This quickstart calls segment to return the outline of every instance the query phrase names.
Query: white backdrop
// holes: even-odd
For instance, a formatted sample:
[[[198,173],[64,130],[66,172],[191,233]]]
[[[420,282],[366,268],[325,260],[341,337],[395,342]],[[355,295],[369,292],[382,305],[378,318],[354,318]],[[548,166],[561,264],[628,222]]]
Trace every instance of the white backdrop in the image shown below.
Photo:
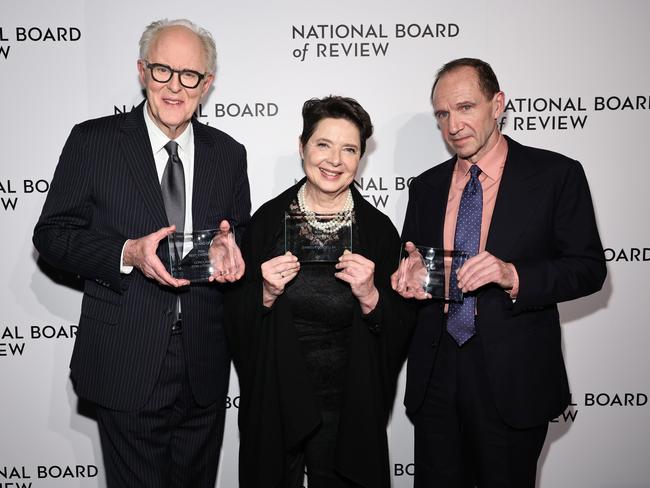
[[[0,331],[0,487],[92,487],[105,485],[96,424],[79,405],[68,378],[68,365],[82,298],[77,284],[39,266],[30,238],[64,141],[75,122],[128,109],[142,100],[136,69],[139,35],[152,19],[187,17],[213,32],[219,52],[217,81],[200,111],[200,120],[223,129],[247,146],[254,209],[301,177],[297,147],[302,102],[310,97],[337,94],[356,97],[372,116],[376,130],[358,177],[364,194],[401,228],[407,200],[405,181],[449,156],[434,122],[428,96],[435,71],[446,61],[465,55],[490,61],[510,102],[503,131],[523,143],[559,151],[583,162],[591,186],[608,264],[608,280],[599,294],[561,306],[565,353],[574,403],[551,427],[541,460],[538,487],[650,487],[650,425],[646,280],[650,259],[646,180],[650,179],[647,151],[650,125],[650,70],[648,62],[650,4],[644,0],[545,0],[468,0],[464,2],[374,0],[313,2],[294,0],[264,2],[260,0],[173,2],[169,1],[5,0],[0,4],[0,132],[1,136],[0,215],[4,235],[0,249],[2,309]],[[402,408],[403,377],[389,430],[394,487],[412,486],[412,429]],[[218,487],[236,487],[237,445],[236,414],[237,380],[233,373]]]

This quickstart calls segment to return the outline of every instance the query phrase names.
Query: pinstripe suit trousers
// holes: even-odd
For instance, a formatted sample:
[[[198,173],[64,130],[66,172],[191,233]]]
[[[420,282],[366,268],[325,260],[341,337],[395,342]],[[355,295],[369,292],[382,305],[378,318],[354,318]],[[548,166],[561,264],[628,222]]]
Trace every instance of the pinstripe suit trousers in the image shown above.
[[[224,402],[216,402],[206,407],[198,406],[192,395],[185,365],[182,335],[170,335],[170,342],[159,378],[152,394],[143,408],[132,412],[118,411],[97,406],[97,414],[108,488],[213,488],[216,480],[220,446],[222,441],[225,407]]]

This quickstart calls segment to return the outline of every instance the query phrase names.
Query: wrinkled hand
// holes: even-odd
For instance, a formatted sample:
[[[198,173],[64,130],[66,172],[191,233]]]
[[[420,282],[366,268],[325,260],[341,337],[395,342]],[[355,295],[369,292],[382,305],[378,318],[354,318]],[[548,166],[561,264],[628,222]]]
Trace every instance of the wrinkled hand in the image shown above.
[[[516,272],[513,264],[505,262],[486,251],[484,251],[467,260],[457,272],[458,287],[465,293],[473,291],[489,283],[496,283],[504,289],[509,290],[513,288],[515,282]]]
[[[213,239],[209,249],[208,253],[213,269],[212,275],[207,279],[211,282],[215,281],[219,283],[234,282],[240,279],[243,275],[245,271],[245,264],[240,250],[235,240],[235,237],[227,220],[223,220],[218,227],[220,231]]]
[[[165,286],[178,287],[189,285],[189,281],[185,279],[177,279],[172,277],[167,270],[156,254],[159,242],[174,232],[176,228],[173,224],[172,226],[162,228],[155,232],[140,238],[127,241],[124,247],[123,258],[124,265],[129,266],[133,266],[140,270],[146,277],[152,279]]]
[[[393,289],[404,298],[414,298],[419,300],[430,299],[431,295],[425,292],[422,285],[426,281],[426,277],[428,273],[421,254],[413,243],[409,241],[405,245],[408,256],[401,259],[398,269],[391,275],[391,285]]]
[[[345,250],[335,267],[339,270],[335,275],[339,279],[348,283],[354,296],[359,300],[363,314],[366,314],[372,311],[378,303],[379,293],[374,283],[374,277],[375,263],[359,254]]]
[[[300,264],[297,257],[287,251],[284,255],[278,256],[267,261],[261,265],[261,269],[263,280],[263,305],[267,307],[271,307],[275,301],[284,291],[286,284],[296,277],[300,269]]]

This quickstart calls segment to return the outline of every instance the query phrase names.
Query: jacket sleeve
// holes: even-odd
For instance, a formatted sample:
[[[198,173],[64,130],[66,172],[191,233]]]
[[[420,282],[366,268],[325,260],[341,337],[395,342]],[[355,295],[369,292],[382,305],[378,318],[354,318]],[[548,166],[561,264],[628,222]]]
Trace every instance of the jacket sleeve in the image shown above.
[[[558,175],[552,191],[556,192],[552,218],[552,244],[553,256],[540,259],[512,260],[519,276],[520,288],[512,311],[516,313],[537,307],[542,307],[577,298],[596,292],[602,287],[606,276],[606,266],[589,188],[582,166],[576,161],[570,161],[568,165],[563,165],[564,171]]]
[[[124,284],[120,272],[120,262],[121,252],[125,239],[99,232],[92,227],[94,206],[93,199],[93,157],[88,149],[83,125],[77,125],[73,129],[64,147],[54,174],[41,215],[34,229],[33,242],[42,257],[53,266],[89,279],[93,279],[117,292],[121,292]]]

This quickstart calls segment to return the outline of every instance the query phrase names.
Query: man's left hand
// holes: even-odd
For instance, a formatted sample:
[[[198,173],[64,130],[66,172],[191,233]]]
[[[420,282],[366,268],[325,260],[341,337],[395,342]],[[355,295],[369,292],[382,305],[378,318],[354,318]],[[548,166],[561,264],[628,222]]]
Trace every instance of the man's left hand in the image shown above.
[[[458,286],[465,293],[473,291],[489,283],[495,283],[507,290],[511,290],[517,281],[517,275],[516,270],[513,264],[505,262],[486,251],[484,251],[467,260],[457,272]]]
[[[209,248],[209,254],[211,262],[213,266],[213,274],[209,278],[210,283],[214,281],[220,283],[235,282],[243,276],[245,269],[245,264],[240,250],[236,242],[228,220],[223,220],[219,226],[220,233],[215,236]]]

